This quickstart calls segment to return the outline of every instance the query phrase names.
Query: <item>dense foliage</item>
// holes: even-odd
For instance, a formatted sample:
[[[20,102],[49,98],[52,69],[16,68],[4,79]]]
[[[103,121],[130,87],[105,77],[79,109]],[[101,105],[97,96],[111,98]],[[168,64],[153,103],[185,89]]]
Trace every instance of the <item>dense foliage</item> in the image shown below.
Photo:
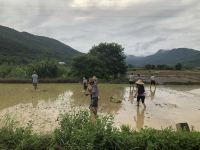
[[[177,64],[173,66],[166,65],[162,64],[164,65],[160,65],[146,64],[144,67],[145,69],[150,70],[182,70],[183,69],[183,65],[181,63],[177,63]]]
[[[74,58],[72,65],[72,72],[77,76],[81,77],[85,76],[88,77],[94,75],[95,75],[103,79],[115,79],[120,76],[124,75],[126,72],[127,68],[125,60],[124,49],[121,45],[114,43],[100,43],[99,45],[95,46],[92,47],[88,54]]]
[[[115,150],[126,150],[130,149],[145,150],[147,149],[152,150],[196,150],[200,149],[200,132],[196,132],[194,131],[190,132],[182,131],[177,132],[172,129],[164,129],[159,131],[154,129],[148,128],[143,129],[138,132],[129,128],[128,126],[123,125],[120,129],[113,126],[113,118],[110,116],[104,116],[100,117],[96,120],[93,120],[87,111],[79,111],[81,112],[70,114],[66,114],[62,116],[62,120],[60,120],[60,126],[51,133],[49,134],[37,134],[32,132],[31,124],[28,124],[27,127],[15,127],[14,121],[8,121],[5,125],[0,128],[0,148],[3,149],[35,150],[38,149],[42,150],[51,149],[51,150],[58,149],[62,150],[66,149],[71,150],[102,150],[106,149]]]
[[[183,66],[181,63],[177,63],[175,66],[175,69],[178,70],[182,70]]]
[[[64,77],[68,76],[69,70],[66,65],[59,65],[57,61],[53,60],[43,59],[45,60],[40,60],[34,61],[31,63],[27,65],[15,65],[17,66],[7,64],[7,63],[0,65],[0,78],[5,78],[10,79],[8,78],[21,79],[31,79],[31,76],[34,70],[36,71],[39,76],[39,78],[66,78]]]

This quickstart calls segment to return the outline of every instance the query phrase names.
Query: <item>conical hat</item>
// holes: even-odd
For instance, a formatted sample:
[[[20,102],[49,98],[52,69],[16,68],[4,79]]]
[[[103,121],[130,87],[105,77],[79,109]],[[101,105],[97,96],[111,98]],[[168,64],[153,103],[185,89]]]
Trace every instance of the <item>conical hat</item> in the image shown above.
[[[93,80],[97,80],[96,76],[93,76],[92,78]]]
[[[143,85],[144,85],[143,81],[142,80],[138,80],[136,83],[136,84]]]

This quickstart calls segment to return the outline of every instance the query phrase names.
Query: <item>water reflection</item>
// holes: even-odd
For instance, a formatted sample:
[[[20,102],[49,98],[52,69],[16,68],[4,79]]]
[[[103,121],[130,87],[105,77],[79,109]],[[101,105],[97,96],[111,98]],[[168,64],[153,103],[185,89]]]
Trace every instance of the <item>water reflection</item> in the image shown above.
[[[10,117],[15,119],[16,121],[20,122],[21,125],[24,125],[31,121],[33,124],[33,129],[40,132],[51,131],[57,126],[57,122],[56,121],[59,115],[71,111],[73,107],[71,105],[71,97],[73,93],[71,91],[67,91],[62,93],[57,97],[57,98],[52,101],[53,100],[42,100],[38,101],[37,105],[33,106],[33,103],[28,103],[20,104],[1,110],[0,114],[0,118],[9,114]]]
[[[34,107],[35,107],[40,100],[44,100],[46,101],[50,100],[54,100],[62,93],[66,90],[66,85],[62,84],[39,84],[39,89],[38,91],[34,91],[31,84],[0,84],[0,98],[1,102],[0,109],[1,110],[5,108],[9,107],[22,103],[32,103]]]
[[[177,91],[186,92],[197,89],[199,89],[199,85],[165,85],[165,88]]]
[[[150,90],[150,96],[151,100],[154,100],[156,90],[156,86],[153,91],[151,87]]]
[[[100,91],[99,110],[100,114],[114,113],[115,117],[115,121],[117,125],[126,124],[139,129],[143,128],[144,124],[148,126],[160,129],[161,126],[165,127],[181,122],[186,121],[195,126],[195,129],[200,130],[200,124],[198,116],[200,115],[200,107],[199,94],[200,88],[199,86],[195,89],[188,86],[172,86],[172,88],[164,86],[157,86],[156,90],[153,89],[147,92],[147,97],[145,102],[147,106],[147,110],[143,109],[143,107],[137,108],[134,99],[134,90],[130,90],[129,85],[107,84],[100,84],[99,87]],[[7,113],[13,113],[19,121],[25,124],[27,121],[32,120],[36,122],[33,125],[35,130],[41,130],[45,128],[45,131],[54,128],[57,124],[56,120],[59,114],[67,112],[71,110],[71,108],[76,109],[88,108],[91,99],[83,94],[81,84],[41,84],[39,87],[40,91],[36,92],[32,90],[32,85],[26,84],[0,84],[0,98],[1,102],[0,109],[0,117],[4,116]],[[110,97],[113,97],[122,100],[121,103],[115,103],[110,101]],[[175,90],[177,87],[180,91]],[[144,121],[144,119],[149,121]],[[183,91],[180,90],[183,88]],[[178,107],[171,107],[176,106]]]
[[[129,95],[129,100],[133,105],[134,98],[134,96],[135,92],[134,94],[134,89],[131,90],[130,88]]]
[[[144,124],[144,120],[145,114],[144,116],[145,108],[136,107],[138,108],[135,110],[137,110],[136,115],[134,118],[134,120],[136,124],[136,128],[139,129],[143,128]],[[141,111],[139,110],[142,109]]]

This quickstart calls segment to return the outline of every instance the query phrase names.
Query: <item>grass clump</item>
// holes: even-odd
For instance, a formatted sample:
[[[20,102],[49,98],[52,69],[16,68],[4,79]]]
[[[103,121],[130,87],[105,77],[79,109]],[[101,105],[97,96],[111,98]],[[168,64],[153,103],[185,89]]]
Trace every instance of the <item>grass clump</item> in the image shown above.
[[[59,125],[52,133],[48,134],[40,134],[32,132],[32,124],[30,123],[25,127],[16,127],[15,122],[10,120],[5,123],[0,129],[0,149],[14,149],[27,150],[25,149],[34,150],[45,150],[47,149],[52,150],[56,149],[63,150],[105,150],[124,150],[128,149],[147,150],[145,149],[152,150],[186,150],[200,150],[200,132],[194,131],[190,132],[180,131],[182,132],[177,132],[172,129],[164,129],[159,131],[151,128],[146,128],[139,131],[132,130],[132,129],[125,125],[124,125],[119,128],[113,127],[113,117],[109,115],[105,116],[100,116],[95,120],[91,119],[90,113],[87,111],[79,111],[78,113],[74,113],[62,115]]]

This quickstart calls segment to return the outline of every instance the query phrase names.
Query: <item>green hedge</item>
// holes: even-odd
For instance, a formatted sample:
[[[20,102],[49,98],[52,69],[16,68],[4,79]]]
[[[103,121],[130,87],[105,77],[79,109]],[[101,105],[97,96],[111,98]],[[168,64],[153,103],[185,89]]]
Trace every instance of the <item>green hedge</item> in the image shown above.
[[[85,111],[79,111],[81,112],[70,114],[66,114],[62,116],[59,124],[61,125],[50,134],[37,134],[32,132],[32,128],[31,124],[28,124],[27,127],[15,127],[13,121],[10,121],[0,128],[0,149],[8,149],[31,150],[44,150],[48,149],[52,150],[56,149],[63,150],[65,149],[70,150],[104,150],[132,150],[130,149],[139,150],[200,150],[200,132],[195,131],[189,132],[183,131],[177,132],[172,129],[164,129],[159,131],[151,128],[145,128],[138,132],[134,130],[131,130],[128,126],[124,125],[119,129],[113,126],[113,116],[100,116],[97,120],[91,119],[89,112]]]

